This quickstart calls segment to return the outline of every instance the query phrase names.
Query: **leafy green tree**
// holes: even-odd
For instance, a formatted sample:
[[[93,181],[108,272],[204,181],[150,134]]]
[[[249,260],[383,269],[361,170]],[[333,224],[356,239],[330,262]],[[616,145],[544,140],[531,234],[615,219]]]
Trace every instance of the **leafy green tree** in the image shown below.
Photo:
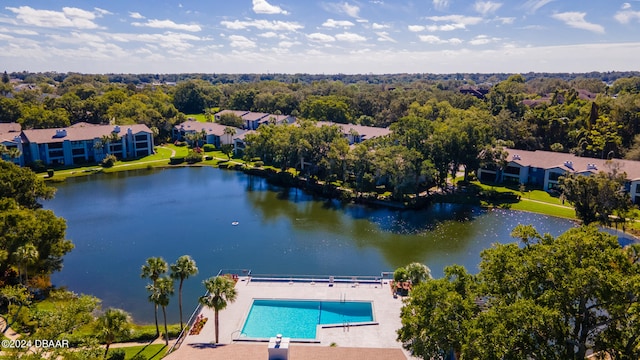
[[[219,343],[219,312],[227,307],[228,304],[234,302],[237,297],[237,291],[235,288],[235,283],[231,278],[224,276],[216,276],[203,281],[207,294],[199,298],[199,303],[214,310],[215,324],[214,322],[215,330],[215,343]]]
[[[456,265],[445,268],[445,277],[424,282],[414,287],[405,302],[401,312],[401,319],[402,325],[398,332],[398,340],[402,342],[404,348],[410,351],[412,355],[425,359],[443,359],[452,352],[460,354],[465,343],[465,336],[468,331],[469,323],[480,310],[475,301],[476,296],[474,291],[475,283],[474,277],[468,274],[464,268]]]
[[[118,338],[125,337],[131,333],[131,316],[123,310],[119,309],[110,308],[97,318],[95,326],[95,330],[99,339],[106,344],[104,355],[104,358],[106,358],[111,344],[115,342]]]
[[[239,128],[243,128],[244,126],[244,122],[242,118],[232,113],[225,113],[221,115],[220,116],[218,122],[219,124],[231,127]]]
[[[181,329],[183,328],[182,295],[182,291],[184,280],[192,276],[194,276],[198,273],[198,269],[194,260],[188,255],[185,255],[178,258],[175,264],[171,264],[170,267],[171,272],[170,275],[173,279],[179,280],[178,297],[179,308],[180,316],[180,325]]]
[[[148,278],[152,281],[152,285],[155,287],[160,276],[166,273],[168,269],[168,264],[163,258],[159,257],[152,257],[147,259],[145,264],[141,267],[141,278]],[[156,337],[160,335],[157,316],[158,314],[158,303],[152,301],[154,304],[154,316],[156,328]]]
[[[7,309],[6,316],[1,316],[5,323],[2,331],[3,335],[19,317],[19,313],[23,306],[29,306],[31,303],[31,294],[25,286],[21,285],[6,285],[0,288],[0,304]],[[15,313],[11,314],[10,310],[16,306]]]
[[[586,224],[598,221],[606,225],[610,224],[610,216],[616,212],[624,212],[630,205],[630,198],[628,193],[622,190],[627,175],[614,171],[608,174],[601,170],[598,174],[587,176],[571,174],[559,178],[560,187],[564,196],[574,207],[576,212],[576,216]]]
[[[0,199],[0,224],[4,224],[0,229],[0,274],[8,274],[7,270],[12,267],[19,267],[24,269],[25,261],[30,264],[29,268],[35,273],[47,275],[62,268],[62,257],[74,248],[72,242],[65,239],[66,223],[64,219],[56,217],[52,211],[39,209],[34,210],[22,207],[13,199]],[[24,258],[20,253],[16,254],[21,246],[28,256]],[[25,247],[28,243],[32,245]]]
[[[2,75],[2,83],[6,84],[10,82],[10,80],[9,76],[5,70],[4,73]]]
[[[55,188],[47,186],[45,182],[29,169],[20,167],[12,163],[6,161],[0,160],[0,198],[13,198],[21,206],[31,209],[36,209],[43,206],[37,201],[51,199],[55,192]]]
[[[16,259],[17,263],[22,266],[18,267],[22,269],[19,274],[20,275],[24,276],[24,280],[23,284],[28,287],[28,267],[36,262],[39,258],[39,254],[37,249],[32,243],[28,243],[24,245],[17,248],[13,254]]]
[[[149,299],[152,302],[157,306],[162,308],[164,321],[165,339],[165,343],[167,347],[169,340],[169,335],[167,325],[166,308],[169,304],[170,298],[174,292],[174,285],[173,281],[170,277],[164,276],[159,278],[152,284],[147,285],[147,290],[150,292]]]
[[[447,268],[443,279],[430,280],[414,288],[402,310],[402,328],[398,331],[399,339],[414,355],[424,358],[443,358],[450,350],[464,358],[529,359],[584,359],[588,351],[604,351],[619,359],[637,359],[640,340],[640,326],[637,310],[640,303],[640,270],[639,261],[640,245],[622,249],[615,236],[600,232],[593,225],[571,229],[558,237],[538,234],[528,227],[522,227],[514,231],[513,235],[526,240],[527,245],[523,247],[514,244],[498,245],[483,251],[479,275],[472,277],[459,267]]]
[[[62,290],[58,290],[51,293],[50,300],[56,304],[56,306],[46,310],[37,312],[36,317],[38,324],[37,330],[32,336],[36,339],[51,339],[53,340],[64,339],[82,327],[94,321],[94,312],[98,310],[100,304],[100,300],[92,296],[86,295],[78,295],[74,293]]]

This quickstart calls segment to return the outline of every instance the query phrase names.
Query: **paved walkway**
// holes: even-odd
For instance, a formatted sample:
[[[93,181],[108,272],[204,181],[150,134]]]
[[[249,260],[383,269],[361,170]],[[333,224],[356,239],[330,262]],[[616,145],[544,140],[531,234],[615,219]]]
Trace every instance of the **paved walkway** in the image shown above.
[[[192,344],[182,345],[180,349],[164,358],[167,360],[178,360],[182,359],[197,360],[263,360],[268,359],[268,351],[266,343],[249,344],[243,343],[235,343],[214,347],[210,344]],[[291,360],[406,360],[407,358],[401,349],[362,348],[348,348],[338,347],[316,346],[294,344],[290,347],[289,358]]]

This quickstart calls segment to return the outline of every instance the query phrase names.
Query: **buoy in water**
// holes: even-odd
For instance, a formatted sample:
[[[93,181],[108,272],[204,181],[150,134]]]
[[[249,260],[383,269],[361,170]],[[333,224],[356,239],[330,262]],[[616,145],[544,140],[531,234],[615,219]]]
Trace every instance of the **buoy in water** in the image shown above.
[[[236,226],[240,223],[237,221],[233,221],[232,224],[234,226]]]

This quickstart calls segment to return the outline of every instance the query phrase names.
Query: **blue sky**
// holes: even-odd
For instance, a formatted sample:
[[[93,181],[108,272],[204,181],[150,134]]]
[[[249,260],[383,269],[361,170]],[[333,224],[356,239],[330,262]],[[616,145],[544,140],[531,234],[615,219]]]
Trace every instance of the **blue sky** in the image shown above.
[[[73,71],[89,73],[173,73],[194,72],[217,73],[369,73],[568,72],[640,70],[640,0],[595,0],[416,0],[410,1],[388,0],[307,1],[297,0],[184,0],[180,1],[118,0],[35,0],[27,1],[3,0],[0,6],[0,62],[6,71]]]

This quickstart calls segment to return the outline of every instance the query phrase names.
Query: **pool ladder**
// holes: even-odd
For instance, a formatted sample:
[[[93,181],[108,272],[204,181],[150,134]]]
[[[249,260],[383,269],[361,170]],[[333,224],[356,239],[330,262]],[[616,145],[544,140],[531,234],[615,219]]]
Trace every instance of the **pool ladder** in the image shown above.
[[[350,325],[349,321],[343,321],[343,332],[349,332],[350,330]]]
[[[344,293],[341,293],[340,300],[341,304],[342,303],[346,302],[346,297],[347,297],[346,295],[348,294]]]

